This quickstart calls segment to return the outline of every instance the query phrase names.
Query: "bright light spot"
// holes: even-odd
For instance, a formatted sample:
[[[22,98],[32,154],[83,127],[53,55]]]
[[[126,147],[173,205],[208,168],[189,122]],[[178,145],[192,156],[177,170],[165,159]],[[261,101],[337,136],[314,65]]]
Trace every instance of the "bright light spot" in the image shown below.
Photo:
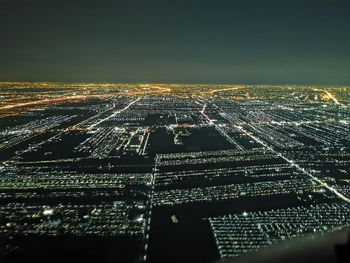
[[[53,214],[53,209],[48,208],[44,210],[43,213],[44,216],[49,216]]]

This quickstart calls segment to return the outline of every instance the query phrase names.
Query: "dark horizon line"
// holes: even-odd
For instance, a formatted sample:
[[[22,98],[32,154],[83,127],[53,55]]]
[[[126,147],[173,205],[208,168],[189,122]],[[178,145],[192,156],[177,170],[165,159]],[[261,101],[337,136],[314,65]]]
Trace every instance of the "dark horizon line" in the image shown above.
[[[137,85],[144,84],[165,84],[172,85],[176,84],[187,85],[257,85],[255,86],[262,85],[270,85],[274,86],[283,85],[290,85],[313,86],[311,85],[320,86],[350,86],[350,82],[332,83],[324,83],[326,82],[319,83],[310,81],[310,82],[295,81],[293,82],[282,82],[278,81],[274,82],[255,82],[257,81],[251,82],[247,81],[233,82],[226,82],[228,81],[219,82],[215,81],[211,82],[193,82],[189,81],[173,82],[147,81],[143,82],[137,81],[118,81],[83,81],[77,80],[79,81],[51,80],[0,80],[0,84],[3,83],[21,83],[19,82],[28,83],[53,83],[76,84],[133,84]]]

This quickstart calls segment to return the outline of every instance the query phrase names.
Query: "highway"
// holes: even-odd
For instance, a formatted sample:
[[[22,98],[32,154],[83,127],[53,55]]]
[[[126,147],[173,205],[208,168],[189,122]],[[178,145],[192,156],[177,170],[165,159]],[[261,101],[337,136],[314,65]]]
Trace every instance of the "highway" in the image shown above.
[[[89,126],[88,129],[92,129],[92,128],[109,119],[117,115],[126,110],[135,103],[141,99],[140,97],[130,102],[127,106],[122,109],[117,111],[110,115]]]

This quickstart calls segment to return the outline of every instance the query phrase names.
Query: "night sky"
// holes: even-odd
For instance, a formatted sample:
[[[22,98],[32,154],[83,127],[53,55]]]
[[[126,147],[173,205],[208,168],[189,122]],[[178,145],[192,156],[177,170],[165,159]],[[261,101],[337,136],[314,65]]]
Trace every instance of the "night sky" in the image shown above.
[[[140,82],[223,83],[281,83],[343,85],[350,84],[350,0],[173,0],[119,0],[111,1],[95,0],[0,0],[0,81],[49,81]]]

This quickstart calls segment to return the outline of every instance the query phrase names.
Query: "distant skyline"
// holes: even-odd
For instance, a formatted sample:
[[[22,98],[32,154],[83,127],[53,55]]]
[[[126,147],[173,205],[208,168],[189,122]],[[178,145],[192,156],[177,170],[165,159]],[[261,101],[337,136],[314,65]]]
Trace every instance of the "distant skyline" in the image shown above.
[[[244,0],[239,1],[219,0],[153,0],[145,1],[127,0],[107,1],[77,0],[0,0],[0,81],[48,81],[71,82],[186,83],[299,84],[350,85],[350,17],[347,13],[350,9],[350,1],[344,0]]]

